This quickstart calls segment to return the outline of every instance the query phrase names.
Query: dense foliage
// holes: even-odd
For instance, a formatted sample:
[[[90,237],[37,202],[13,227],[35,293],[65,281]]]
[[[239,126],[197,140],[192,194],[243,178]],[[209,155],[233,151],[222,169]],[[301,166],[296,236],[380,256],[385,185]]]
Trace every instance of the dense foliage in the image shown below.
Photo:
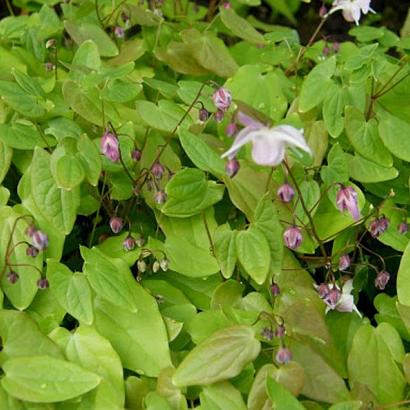
[[[0,409],[95,409],[204,410],[391,409],[406,408],[410,394],[410,251],[408,225],[410,166],[410,18],[395,32],[377,24],[378,18],[368,0],[340,0],[308,5],[319,24],[305,45],[300,44],[296,16],[302,1],[266,0],[263,20],[255,11],[261,0],[243,0],[199,2],[184,0],[5,0],[9,15],[0,21],[0,397]],[[349,35],[339,43],[331,33],[332,19],[342,20]],[[276,17],[289,26],[274,24]]]

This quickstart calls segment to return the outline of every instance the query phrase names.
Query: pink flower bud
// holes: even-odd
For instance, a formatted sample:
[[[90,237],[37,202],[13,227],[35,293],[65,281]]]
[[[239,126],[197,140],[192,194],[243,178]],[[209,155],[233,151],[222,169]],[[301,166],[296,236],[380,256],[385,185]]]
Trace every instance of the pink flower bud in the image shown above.
[[[222,5],[223,8],[226,9],[232,9],[232,6],[230,2],[224,2]]]
[[[340,49],[340,43],[338,42],[334,42],[332,45],[332,46],[334,53],[338,53]]]
[[[217,110],[217,112],[215,114],[215,119],[218,123],[219,122],[223,121],[224,116],[224,112],[221,110]]]
[[[134,159],[132,160],[137,162],[140,161],[142,154],[141,150],[137,149],[134,149],[131,153],[131,158]]]
[[[289,349],[285,347],[281,347],[276,354],[276,361],[280,364],[285,364],[289,362],[292,358],[292,354],[290,350]]]
[[[55,69],[55,65],[51,62],[46,62],[44,65],[45,70],[49,72],[54,70]]]
[[[32,257],[36,257],[38,255],[39,251],[38,249],[33,246],[28,246],[28,248],[26,250],[26,255]]]
[[[268,328],[264,328],[261,333],[262,336],[266,339],[270,341],[272,340],[274,335],[272,330]]]
[[[44,289],[48,288],[49,287],[49,283],[47,279],[45,278],[40,278],[37,282],[37,286],[38,288],[43,290]]]
[[[201,108],[198,113],[198,117],[201,122],[205,122],[207,121],[209,117],[209,113],[205,108]]]
[[[382,234],[388,229],[390,223],[389,219],[383,216],[382,216],[375,219],[370,223],[369,228],[370,233],[372,237],[376,238],[380,236]]]
[[[330,48],[326,46],[323,48],[322,54],[324,54],[322,55],[326,57],[329,56],[330,52]]]
[[[39,230],[36,230],[31,237],[32,243],[32,245],[40,251],[46,249],[49,243],[48,236],[43,232]]]
[[[355,190],[350,186],[345,187],[341,185],[341,187],[337,194],[336,199],[336,205],[340,212],[348,211],[355,220],[359,220],[358,196]]]
[[[36,225],[31,224],[26,228],[25,233],[25,234],[31,238],[33,235],[37,230],[35,226]]]
[[[322,5],[319,10],[319,16],[322,18],[326,15],[328,11],[326,7],[323,5]]]
[[[233,159],[229,159],[226,163],[225,168],[226,173],[228,177],[233,178],[238,172],[240,168],[240,165],[238,160],[234,158]]]
[[[101,139],[101,146],[100,146],[102,154],[111,161],[115,162],[119,161],[120,157],[120,153],[119,142],[116,136],[112,133],[108,131],[106,131],[103,135]]]
[[[383,270],[383,271],[378,272],[375,281],[375,287],[380,290],[384,290],[390,279],[390,275],[387,271]]]
[[[351,263],[351,261],[349,255],[345,254],[347,255],[342,255],[339,260],[339,269],[340,271],[344,271],[348,269],[350,267]]]
[[[282,325],[278,325],[276,328],[275,332],[275,336],[278,337],[284,337],[285,335],[285,327]]]
[[[291,185],[287,183],[286,183],[282,185],[281,185],[278,190],[277,193],[282,202],[287,203],[291,202],[295,194],[295,193]]]
[[[324,299],[326,304],[333,309],[334,309],[338,302],[341,296],[341,292],[338,288],[334,287],[333,289],[330,289],[328,294],[327,295]]]
[[[124,239],[123,243],[123,247],[125,251],[130,251],[134,249],[136,245],[134,238],[132,236],[128,236]]]
[[[124,223],[123,219],[119,217],[115,216],[114,216],[110,218],[109,223],[111,229],[114,234],[118,234],[123,229]]]
[[[232,97],[229,91],[222,87],[217,90],[214,93],[212,97],[214,104],[218,110],[224,112],[228,110],[232,102]]]
[[[19,276],[17,272],[13,271],[11,271],[7,273],[7,279],[10,284],[14,284],[19,280]]]
[[[329,287],[327,283],[321,283],[319,286],[315,285],[316,290],[317,290],[319,295],[322,299],[326,298],[330,291]]]
[[[283,236],[284,242],[286,246],[290,249],[294,250],[296,249],[302,244],[303,238],[301,231],[298,227],[290,227],[284,231]]]
[[[398,229],[399,233],[403,235],[407,234],[408,230],[409,230],[409,226],[408,226],[407,222],[401,222],[398,227]]]
[[[237,132],[237,125],[234,123],[229,123],[226,127],[225,131],[226,135],[230,137],[234,136]]]
[[[270,287],[271,294],[274,296],[278,296],[280,293],[280,287],[274,282],[273,282]]]
[[[114,35],[118,38],[124,38],[125,34],[125,33],[124,29],[120,26],[116,26],[114,29]]]
[[[161,179],[165,171],[165,170],[162,164],[157,161],[157,162],[154,163],[151,168],[151,172],[154,177],[159,180]]]
[[[156,192],[154,196],[154,199],[157,204],[160,205],[164,204],[166,202],[167,196],[165,192],[162,190],[160,190]]]

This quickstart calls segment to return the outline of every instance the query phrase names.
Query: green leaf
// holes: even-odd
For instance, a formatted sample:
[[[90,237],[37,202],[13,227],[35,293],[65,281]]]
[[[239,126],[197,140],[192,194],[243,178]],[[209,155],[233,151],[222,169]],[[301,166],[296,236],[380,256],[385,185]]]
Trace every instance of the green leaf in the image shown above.
[[[123,103],[128,102],[135,99],[142,90],[142,86],[140,84],[136,84],[118,79],[114,79],[109,81],[108,81],[106,85],[101,94],[102,98],[108,101],[116,103]]]
[[[85,170],[80,160],[73,154],[67,153],[64,147],[60,146],[55,149],[51,155],[50,168],[58,188],[62,188],[69,191],[81,184],[81,183],[85,177]]]
[[[31,184],[31,193],[34,203],[40,208],[44,215],[55,228],[66,234],[70,233],[75,221],[77,209],[79,205],[79,190],[66,191],[58,188],[55,182],[50,169],[50,155],[44,150],[37,148],[34,152],[32,163],[30,168]]]
[[[332,137],[336,138],[342,133],[344,126],[344,121],[343,116],[346,103],[345,91],[342,87],[331,86],[328,90],[325,98],[323,104],[323,119],[327,129],[329,133]]]
[[[94,304],[95,314],[95,325],[99,333],[109,340],[111,344],[120,357],[124,367],[138,373],[147,375],[149,377],[157,377],[161,369],[170,366],[171,362],[165,325],[158,310],[158,306],[154,298],[147,293],[141,286],[135,283],[133,292],[138,303],[136,312],[121,308],[109,302],[97,297]]]
[[[68,21],[68,20],[64,22],[64,28],[75,42],[80,46],[84,41],[91,40],[98,46],[99,54],[103,57],[112,57],[118,55],[118,48],[104,30],[95,24],[83,22],[84,21]]]
[[[84,260],[84,272],[91,286],[96,293],[98,295],[117,306],[135,313],[138,309],[138,301],[136,295],[136,289],[137,285],[126,263],[120,259],[109,258],[97,248],[89,249],[82,246],[81,253]]]
[[[182,128],[178,133],[181,144],[184,150],[193,163],[200,169],[211,173],[218,177],[222,177],[224,175],[225,171],[224,161],[220,157],[217,152],[210,147],[201,137],[190,132]]]
[[[403,399],[404,390],[406,383],[403,375],[395,363],[390,350],[384,339],[378,331],[369,325],[363,325],[356,333],[353,340],[352,348],[349,354],[348,361],[349,379],[352,384],[358,383],[366,386],[375,397],[378,403],[383,404],[398,402]]]
[[[85,393],[95,388],[100,383],[101,379],[97,374],[87,371],[72,363],[49,356],[33,356],[10,359],[3,365],[3,370],[6,374],[1,380],[2,387],[10,394],[18,399],[30,401],[38,403],[48,403],[59,401],[67,400]]]
[[[361,111],[354,107],[348,106],[345,111],[346,134],[357,153],[363,157],[383,167],[390,168],[393,164],[393,159],[389,151],[384,146],[378,135],[377,124],[375,120],[366,121],[364,116]]]
[[[2,141],[0,139],[0,184],[8,173],[13,153],[12,149],[8,146]]]
[[[178,367],[173,378],[173,382],[178,386],[205,385],[225,380],[236,376],[242,371],[244,367],[258,356],[261,347],[259,341],[255,340],[255,335],[253,329],[247,326],[234,326],[216,332],[192,350],[191,350]]]
[[[199,213],[215,203],[220,201],[223,195],[224,189],[223,185],[219,185],[214,182],[207,182],[203,171],[195,168],[185,168],[175,174],[165,187],[165,191],[167,195],[167,200],[161,210],[167,216],[184,218],[192,216]]]
[[[264,234],[255,225],[251,225],[248,230],[239,232],[236,238],[236,243],[238,258],[242,266],[248,275],[258,284],[263,284],[267,278],[269,273],[271,260],[270,259],[270,249],[269,244]]]
[[[296,24],[297,23],[295,18],[289,5],[285,0],[268,0],[268,4],[285,16],[294,24]]]
[[[200,395],[201,409],[206,410],[246,410],[246,406],[243,400],[240,392],[228,382],[222,382],[209,385],[204,387]]]
[[[70,338],[66,347],[66,357],[72,362],[77,364],[85,369],[98,374],[102,378],[101,382],[97,388],[93,393],[94,399],[94,408],[106,408],[117,409],[124,407],[124,398],[125,394],[124,390],[123,373],[122,365],[119,357],[107,339],[103,338],[94,328],[80,326]]]
[[[79,160],[80,160],[85,171],[85,177],[91,185],[96,186],[98,183],[101,172],[102,167],[100,154],[95,144],[88,138],[86,134],[82,134],[78,141],[77,146],[78,151],[76,155]]]
[[[215,256],[219,264],[222,275],[227,279],[231,277],[234,271],[236,264],[237,256],[236,245],[236,241],[237,231],[232,231],[227,223],[218,227],[214,235],[214,240]]]
[[[243,39],[251,43],[258,44],[264,44],[267,42],[264,38],[248,21],[236,14],[236,12],[232,9],[227,9],[222,6],[220,9],[220,17],[223,23],[232,33],[238,37]]]
[[[301,410],[305,409],[303,405],[284,387],[272,378],[268,376],[266,383],[268,395],[272,402],[273,407],[278,410]]]
[[[317,210],[317,206],[320,200],[321,194],[319,184],[314,180],[305,180],[300,183],[299,188],[301,192],[306,208],[310,211],[310,215],[313,217]],[[296,218],[304,224],[309,224],[309,219],[301,204],[301,201],[299,200],[295,208],[295,214]]]
[[[208,31],[201,33],[195,28],[184,30],[181,34],[182,38],[185,44],[189,46],[189,49],[192,55],[201,66],[221,77],[230,77],[235,73],[238,67],[235,61],[232,57],[228,49],[225,45],[223,41],[216,37],[212,32]]]
[[[329,409],[330,410],[361,410],[363,405],[364,404],[360,401],[345,401],[347,402],[343,402],[332,405]]]
[[[234,99],[245,103],[264,114],[275,121],[281,120],[286,112],[288,106],[288,102],[281,87],[282,79],[276,72],[267,71],[265,66],[261,65],[244,65],[236,72],[234,76],[227,81],[225,85],[231,92]]]
[[[24,150],[31,150],[38,146],[41,147],[46,147],[48,142],[51,146],[53,139],[49,137],[42,138],[42,137],[38,130],[31,122],[20,120],[19,122],[15,122],[3,124],[0,124],[0,139],[9,147]]]
[[[81,79],[86,74],[92,70],[95,71],[99,71],[101,67],[101,61],[99,51],[97,46],[95,42],[91,40],[86,40],[79,46],[73,58],[71,63],[72,67],[70,74],[70,78],[74,80]]]
[[[2,340],[2,350],[0,353],[0,366],[8,359],[24,356],[41,355],[47,355],[59,358],[63,358],[63,354],[55,343],[41,332],[35,321],[26,313],[13,310],[0,310],[0,336]]]
[[[379,121],[379,130],[380,136],[386,148],[398,158],[402,159],[408,162],[410,161],[410,147],[406,137],[410,132],[410,123],[402,120],[384,111],[378,113]]]
[[[406,306],[410,306],[410,242],[404,251],[403,255],[401,259],[399,268],[397,276],[397,291],[398,299],[401,304]]]
[[[81,273],[77,273],[73,274],[66,266],[54,260],[48,260],[47,265],[47,277],[50,283],[50,289],[53,293],[62,307],[72,316],[77,319],[80,323],[84,323],[88,325],[92,324],[94,317],[92,307],[92,296],[90,286],[85,276]]]
[[[321,104],[325,97],[332,83],[331,79],[335,72],[336,68],[336,58],[333,56],[312,69],[304,81],[301,90],[299,102],[299,110],[302,112],[306,112]]]

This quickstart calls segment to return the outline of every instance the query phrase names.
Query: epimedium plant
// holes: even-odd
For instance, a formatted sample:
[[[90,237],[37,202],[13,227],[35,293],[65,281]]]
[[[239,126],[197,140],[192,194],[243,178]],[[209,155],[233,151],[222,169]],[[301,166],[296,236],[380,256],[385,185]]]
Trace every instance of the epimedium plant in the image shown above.
[[[17,0],[7,3],[11,15],[0,21],[0,221],[0,304],[0,400],[3,409],[147,409],[151,410],[218,409],[370,409],[405,408],[409,402],[410,360],[407,350],[410,337],[410,253],[408,230],[410,159],[410,118],[409,19],[399,35],[383,27],[360,25],[364,16],[376,13],[369,0],[335,0],[317,9],[318,25],[307,44],[302,46],[296,29],[258,20],[251,15],[260,0],[210,1],[208,6],[189,1]],[[321,28],[340,13],[351,27],[348,41],[337,43],[331,35],[320,38]],[[292,23],[302,2],[271,0],[266,3]]]

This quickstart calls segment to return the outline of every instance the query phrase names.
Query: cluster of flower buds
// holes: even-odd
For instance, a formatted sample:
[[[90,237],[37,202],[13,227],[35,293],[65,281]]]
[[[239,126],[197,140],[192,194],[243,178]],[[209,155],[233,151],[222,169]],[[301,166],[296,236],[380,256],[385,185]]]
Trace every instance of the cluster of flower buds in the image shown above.
[[[26,234],[30,237],[32,245],[28,247],[26,251],[27,255],[33,257],[37,256],[38,252],[43,250],[47,248],[49,244],[49,240],[47,235],[43,231],[39,230],[33,225],[29,225],[26,230]]]
[[[215,114],[215,118],[218,122],[222,121],[224,117],[224,113],[228,110],[232,102],[232,97],[230,93],[227,89],[221,87],[215,91],[212,97],[214,104],[217,109],[217,111]]]
[[[303,240],[302,232],[301,231],[298,227],[294,226],[286,229],[283,234],[283,239],[286,246],[290,249],[295,250],[302,244]]]
[[[387,271],[383,270],[378,272],[375,281],[375,287],[380,290],[384,290],[388,283],[390,279],[390,275]]]
[[[377,238],[387,230],[390,224],[390,220],[386,217],[385,216],[381,216],[376,218],[369,224],[369,229],[370,233],[373,238]]]
[[[108,159],[113,162],[118,162],[120,159],[120,150],[119,141],[116,135],[107,129],[103,135],[101,139],[100,148],[103,155]]]

